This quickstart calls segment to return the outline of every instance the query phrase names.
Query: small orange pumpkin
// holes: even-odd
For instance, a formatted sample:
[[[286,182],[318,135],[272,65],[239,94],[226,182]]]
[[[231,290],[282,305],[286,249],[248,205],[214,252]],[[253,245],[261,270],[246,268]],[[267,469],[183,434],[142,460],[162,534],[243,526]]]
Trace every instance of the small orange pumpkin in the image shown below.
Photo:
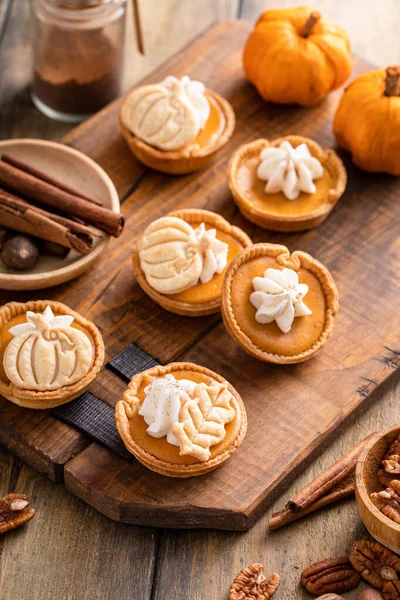
[[[286,104],[299,104],[303,106],[312,106],[317,104],[331,91],[343,84],[350,77],[352,66],[349,39],[344,30],[307,6],[288,9],[268,10],[261,15],[244,48],[243,61],[245,73],[250,82],[254,84],[263,98],[268,101]]]
[[[400,67],[389,67],[385,69],[375,70],[362,74],[352,81],[343,94],[334,119],[334,131],[338,145],[351,152],[354,163],[363,170],[375,172],[384,172],[394,175],[400,175],[400,93],[399,89]]]

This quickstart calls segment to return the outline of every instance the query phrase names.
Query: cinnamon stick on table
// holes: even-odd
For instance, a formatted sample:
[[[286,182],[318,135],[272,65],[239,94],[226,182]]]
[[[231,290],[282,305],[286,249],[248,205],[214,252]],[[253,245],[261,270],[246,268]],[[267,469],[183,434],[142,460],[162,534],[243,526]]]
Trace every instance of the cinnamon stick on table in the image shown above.
[[[116,213],[109,209],[95,205],[80,197],[76,196],[19,169],[1,160],[0,161],[0,184],[13,191],[35,202],[48,208],[63,212],[80,218],[84,221],[113,236],[118,237],[122,232],[124,221],[124,217],[120,213]]]
[[[5,227],[55,243],[77,251],[81,253],[87,253],[91,250],[92,244],[92,236],[97,234],[90,228],[63,217],[60,217],[31,205],[25,201],[16,197],[8,192],[0,189],[0,224]]]
[[[1,158],[5,162],[48,183],[66,192],[84,199],[99,206],[102,206],[101,202],[94,198],[79,191],[49,175],[42,170],[27,163],[8,154],[3,154]]]
[[[303,511],[334,488],[339,483],[342,481],[355,469],[358,458],[369,440],[376,435],[376,431],[366,438],[309,484],[288,502],[286,507],[293,512]]]

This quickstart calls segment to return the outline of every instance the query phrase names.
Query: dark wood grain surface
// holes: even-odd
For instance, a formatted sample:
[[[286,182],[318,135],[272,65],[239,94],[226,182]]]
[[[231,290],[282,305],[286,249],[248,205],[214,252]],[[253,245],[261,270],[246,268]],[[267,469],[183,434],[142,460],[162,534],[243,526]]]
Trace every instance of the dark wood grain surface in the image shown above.
[[[17,597],[23,599],[109,599],[170,600],[178,598],[194,600],[215,600],[225,598],[231,580],[243,565],[256,561],[263,562],[269,571],[278,571],[284,580],[276,598],[310,598],[298,585],[300,570],[306,565],[327,555],[341,554],[348,550],[353,540],[365,535],[353,502],[348,502],[273,534],[266,533],[266,516],[246,535],[212,531],[167,531],[114,524],[66,492],[63,486],[54,484],[5,452],[0,452],[0,493],[16,490],[27,493],[37,509],[37,517],[23,529],[12,533],[0,540],[0,598],[7,600]],[[47,120],[32,108],[26,88],[29,77],[28,12],[25,0],[15,0],[0,54],[1,77],[0,82],[0,134],[2,138],[27,136],[60,139],[69,128]],[[351,426],[284,494],[273,508],[278,508],[299,488],[373,429],[389,425],[398,420],[398,394],[392,389]],[[175,29],[168,26],[168,21],[180,15],[184,27],[181,31],[187,39],[207,24],[205,19],[237,14],[228,4],[200,0],[207,7],[199,17],[192,18],[191,1],[182,1],[176,11],[174,1],[163,1],[163,11],[155,10],[152,0],[145,4],[153,38],[158,46],[158,62],[179,43]],[[335,11],[341,6],[348,19],[346,26],[363,32],[360,38],[370,53],[375,49],[379,61],[379,51],[394,52],[394,44],[388,36],[374,37],[377,19],[370,21],[365,1],[355,20],[346,2],[331,3]],[[242,4],[248,18],[254,18],[266,3],[245,0]],[[157,22],[167,26],[161,28],[165,33],[162,39],[157,33]],[[349,593],[346,597],[355,599],[355,593]],[[330,0],[325,0],[321,4],[329,5]]]

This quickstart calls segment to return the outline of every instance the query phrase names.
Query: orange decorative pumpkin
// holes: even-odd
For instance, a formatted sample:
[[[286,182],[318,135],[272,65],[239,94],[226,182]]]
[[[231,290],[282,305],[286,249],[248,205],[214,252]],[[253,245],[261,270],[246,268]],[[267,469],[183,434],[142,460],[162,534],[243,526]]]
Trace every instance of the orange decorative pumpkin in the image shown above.
[[[299,104],[303,106],[312,106],[317,104],[330,92],[344,83],[350,77],[352,66],[349,39],[344,30],[308,7],[299,7],[291,9],[269,10],[261,15],[245,46],[243,58],[244,70],[249,81],[254,84],[263,98],[268,101],[286,104]]]
[[[340,146],[351,152],[353,161],[357,166],[367,171],[378,172],[384,172],[394,175],[400,175],[400,94],[399,89],[400,67],[390,67],[386,69],[374,70],[361,75],[352,81],[343,94],[334,119],[334,131],[337,142]]]

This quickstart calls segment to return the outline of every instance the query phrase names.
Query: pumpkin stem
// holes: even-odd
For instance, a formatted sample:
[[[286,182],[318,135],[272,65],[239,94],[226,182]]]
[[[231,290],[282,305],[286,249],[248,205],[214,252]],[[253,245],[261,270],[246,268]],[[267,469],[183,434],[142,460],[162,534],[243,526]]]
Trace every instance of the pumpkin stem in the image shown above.
[[[396,66],[391,66],[386,69],[385,90],[384,92],[386,96],[398,96],[399,94],[400,67]]]
[[[318,11],[313,11],[310,15],[304,26],[303,30],[301,34],[302,36],[307,38],[310,34],[315,24],[320,20],[321,16],[321,15]]]

